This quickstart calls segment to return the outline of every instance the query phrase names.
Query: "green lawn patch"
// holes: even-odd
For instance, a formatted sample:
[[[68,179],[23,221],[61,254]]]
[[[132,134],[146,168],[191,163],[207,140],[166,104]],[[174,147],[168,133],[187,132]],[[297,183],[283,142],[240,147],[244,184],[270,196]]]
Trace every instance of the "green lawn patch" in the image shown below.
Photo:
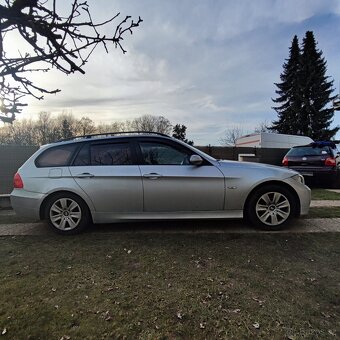
[[[340,194],[335,192],[330,191],[325,189],[314,189],[313,187],[312,192],[312,200],[340,200]]]
[[[280,339],[331,338],[336,335],[337,319],[339,315],[339,234],[260,234],[244,235],[222,234],[147,234],[113,232],[109,233],[88,233],[73,237],[0,237],[0,334],[6,332],[4,338],[18,339],[37,338],[63,339],[140,338],[190,338],[195,339],[218,338],[252,338],[256,337]]]
[[[305,218],[340,218],[340,207],[312,207],[314,208],[310,208],[308,216]]]

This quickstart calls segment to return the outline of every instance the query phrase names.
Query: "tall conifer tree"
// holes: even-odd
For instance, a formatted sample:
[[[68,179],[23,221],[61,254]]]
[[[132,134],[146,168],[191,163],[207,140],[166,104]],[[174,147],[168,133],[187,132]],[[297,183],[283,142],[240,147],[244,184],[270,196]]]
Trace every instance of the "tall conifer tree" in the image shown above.
[[[308,136],[315,140],[330,140],[337,132],[340,127],[330,128],[334,115],[334,111],[330,104],[335,97],[332,96],[333,88],[333,81],[329,81],[329,77],[325,75],[327,70],[325,60],[322,56],[322,52],[317,49],[313,32],[307,31],[303,41],[301,60],[301,64],[300,81],[302,85],[302,99],[301,118],[304,123],[301,133]]]
[[[302,44],[302,51],[300,50],[297,36],[294,36],[290,50],[289,58],[283,66],[283,73],[279,76],[282,82],[275,84],[278,88],[275,92],[280,96],[273,100],[278,106],[274,108],[278,114],[278,120],[273,122],[273,126],[271,128],[280,133],[295,134],[308,136],[316,140],[327,140],[332,138],[340,128],[338,127],[331,129],[330,127],[334,115],[334,111],[331,107],[333,87],[332,89],[333,81],[329,81],[329,77],[326,76],[326,61],[322,56],[322,52],[317,49],[313,32],[307,31]]]
[[[291,134],[299,134],[299,124],[297,124],[302,104],[301,98],[299,81],[300,65],[300,50],[296,34],[293,39],[290,49],[289,57],[283,65],[283,71],[280,76],[281,83],[275,83],[278,89],[274,92],[280,97],[272,100],[279,106],[273,107],[278,114],[278,120],[273,122],[271,129],[275,130],[280,133]]]

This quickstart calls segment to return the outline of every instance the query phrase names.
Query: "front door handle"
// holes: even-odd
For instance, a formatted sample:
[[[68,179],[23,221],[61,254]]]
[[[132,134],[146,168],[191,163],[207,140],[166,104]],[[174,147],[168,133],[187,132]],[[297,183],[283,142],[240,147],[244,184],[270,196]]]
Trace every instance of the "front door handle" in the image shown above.
[[[94,177],[94,175],[90,173],[83,173],[75,175],[76,178],[90,178]]]
[[[146,178],[151,179],[153,180],[158,179],[163,176],[157,173],[147,173],[149,174],[144,174],[143,177]]]

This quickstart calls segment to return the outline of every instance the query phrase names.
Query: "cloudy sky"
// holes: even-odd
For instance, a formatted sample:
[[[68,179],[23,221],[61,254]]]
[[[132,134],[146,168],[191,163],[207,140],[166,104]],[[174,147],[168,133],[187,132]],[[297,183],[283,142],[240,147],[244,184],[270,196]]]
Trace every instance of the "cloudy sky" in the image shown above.
[[[145,114],[162,115],[168,118],[173,124],[180,123],[188,126],[188,137],[194,140],[196,145],[217,144],[227,128],[242,127],[245,132],[250,132],[261,123],[276,120],[276,112],[271,108],[275,90],[274,82],[278,82],[284,60],[287,56],[292,38],[296,34],[301,42],[306,30],[312,30],[327,61],[327,75],[334,79],[335,94],[339,93],[340,65],[340,0],[137,0],[89,0],[89,4],[94,19],[98,21],[118,12],[123,16],[130,15],[137,19],[140,15],[144,21],[132,36],[126,36],[124,46],[128,51],[125,55],[114,49],[108,54],[99,48],[85,68],[86,75],[75,74],[68,76],[51,73],[41,75],[39,79],[43,85],[53,88],[59,88],[63,91],[56,95],[46,95],[44,101],[30,101],[21,118],[33,117],[38,111],[49,111],[56,115],[64,110],[71,111],[79,117],[86,115],[96,122],[108,122],[126,120]],[[335,116],[334,125],[340,125],[340,111]],[[65,0],[62,5],[66,10],[71,2]],[[109,35],[113,26],[106,31]]]

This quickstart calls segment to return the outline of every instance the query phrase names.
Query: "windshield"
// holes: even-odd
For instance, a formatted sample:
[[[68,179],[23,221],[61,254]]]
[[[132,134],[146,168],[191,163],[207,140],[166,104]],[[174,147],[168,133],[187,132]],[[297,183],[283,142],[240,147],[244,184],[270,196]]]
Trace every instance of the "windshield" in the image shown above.
[[[328,156],[331,152],[330,153],[330,149],[328,146],[318,147],[306,146],[304,147],[300,147],[292,148],[287,154],[287,156],[319,156],[327,154]]]

